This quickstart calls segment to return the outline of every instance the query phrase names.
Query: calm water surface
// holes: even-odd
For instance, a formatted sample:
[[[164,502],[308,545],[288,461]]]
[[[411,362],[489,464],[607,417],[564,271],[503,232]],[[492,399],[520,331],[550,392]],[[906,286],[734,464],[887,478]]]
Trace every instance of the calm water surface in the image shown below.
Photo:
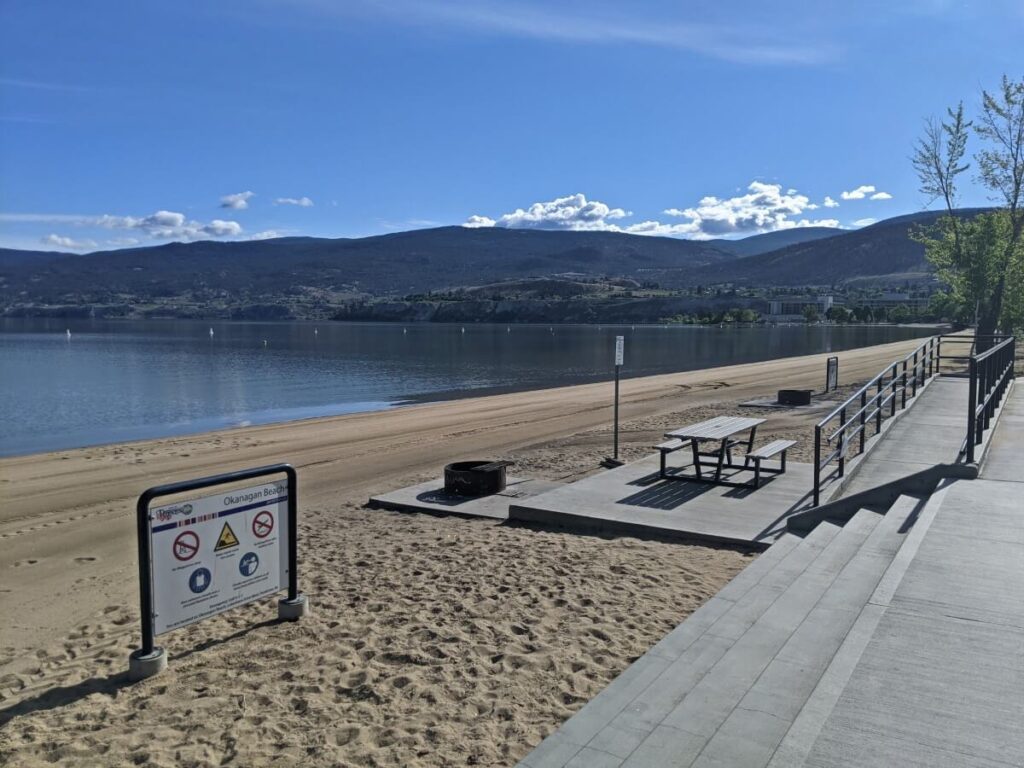
[[[218,323],[183,321],[130,321],[0,320],[0,456],[206,431],[210,429],[382,409],[410,402],[596,381],[610,376],[615,335],[626,336],[625,376],[641,376],[858,347],[930,334],[927,329],[888,327],[808,327],[748,328],[569,326],[424,325],[309,323]]]

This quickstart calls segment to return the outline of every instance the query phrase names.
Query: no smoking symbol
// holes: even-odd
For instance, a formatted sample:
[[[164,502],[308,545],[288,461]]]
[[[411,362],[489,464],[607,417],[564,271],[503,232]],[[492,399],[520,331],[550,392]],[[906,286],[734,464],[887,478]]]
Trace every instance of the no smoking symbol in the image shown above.
[[[254,518],[252,522],[252,532],[256,537],[261,539],[266,537],[274,530],[274,519],[272,514],[265,510],[258,513]]]
[[[199,538],[193,531],[187,531],[178,535],[173,544],[172,551],[175,558],[180,561],[187,561],[193,558],[197,554],[199,547]]]

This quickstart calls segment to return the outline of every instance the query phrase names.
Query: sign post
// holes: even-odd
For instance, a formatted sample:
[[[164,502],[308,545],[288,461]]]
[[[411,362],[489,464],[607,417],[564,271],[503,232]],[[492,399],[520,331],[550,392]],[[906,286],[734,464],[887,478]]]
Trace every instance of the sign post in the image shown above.
[[[604,459],[603,465],[610,468],[620,466],[624,463],[619,459],[619,407],[620,373],[624,360],[624,336],[615,336],[614,374],[614,430],[613,457]]]
[[[838,374],[839,360],[837,356],[831,356],[827,360],[826,382],[825,393],[838,389]]]
[[[308,599],[298,592],[297,557],[297,473],[289,464],[277,464],[149,488],[137,499],[137,522],[142,646],[129,656],[129,678],[134,681],[155,675],[167,667],[166,651],[154,644],[155,636],[192,624],[238,606],[287,590],[287,598],[278,601],[278,618],[295,621],[308,612]],[[286,480],[272,480],[246,488],[221,491],[206,497],[151,508],[153,499],[283,473]]]

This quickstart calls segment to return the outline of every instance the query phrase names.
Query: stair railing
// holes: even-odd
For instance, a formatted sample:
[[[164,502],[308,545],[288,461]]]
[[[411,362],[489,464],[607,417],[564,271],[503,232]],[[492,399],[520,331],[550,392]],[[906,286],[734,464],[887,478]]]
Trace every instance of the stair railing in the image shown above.
[[[969,397],[967,435],[960,455],[966,454],[966,462],[974,464],[976,459],[976,446],[982,443],[985,431],[990,428],[991,420],[1014,376],[1015,360],[1015,338],[1011,335],[980,353],[975,353],[973,347],[968,363],[969,387]]]
[[[819,506],[822,482],[829,475],[823,473],[834,461],[838,478],[845,475],[846,463],[851,447],[855,450],[854,457],[865,452],[868,428],[873,422],[876,435],[881,431],[884,421],[906,407],[928,380],[939,373],[942,337],[934,335],[905,357],[890,364],[830,413],[815,426],[813,504]]]

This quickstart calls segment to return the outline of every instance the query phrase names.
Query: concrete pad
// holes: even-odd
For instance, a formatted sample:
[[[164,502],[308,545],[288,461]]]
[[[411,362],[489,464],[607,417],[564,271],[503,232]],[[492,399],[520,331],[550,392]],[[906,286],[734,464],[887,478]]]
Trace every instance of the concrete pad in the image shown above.
[[[784,410],[792,410],[802,412],[807,412],[820,411],[823,417],[839,404],[840,400],[813,400],[809,405],[787,405],[778,403],[777,397],[765,397],[739,403],[740,407],[747,407],[770,408]]]
[[[658,478],[659,456],[652,456],[524,500],[516,500],[510,507],[508,518],[578,529],[637,535],[655,535],[766,547],[783,534],[786,517],[811,508],[812,468],[810,464],[790,462],[784,475],[767,476],[759,489],[723,486],[687,480]],[[670,456],[670,471],[690,472],[689,465],[680,461],[681,450]],[[752,471],[733,470],[728,476],[739,483],[753,477]]]
[[[508,518],[508,509],[511,502],[524,500],[560,487],[561,483],[551,481],[509,477],[505,491],[488,496],[468,498],[445,493],[443,479],[429,481],[370,498],[369,505],[374,508],[397,511],[448,514],[504,520]]]

